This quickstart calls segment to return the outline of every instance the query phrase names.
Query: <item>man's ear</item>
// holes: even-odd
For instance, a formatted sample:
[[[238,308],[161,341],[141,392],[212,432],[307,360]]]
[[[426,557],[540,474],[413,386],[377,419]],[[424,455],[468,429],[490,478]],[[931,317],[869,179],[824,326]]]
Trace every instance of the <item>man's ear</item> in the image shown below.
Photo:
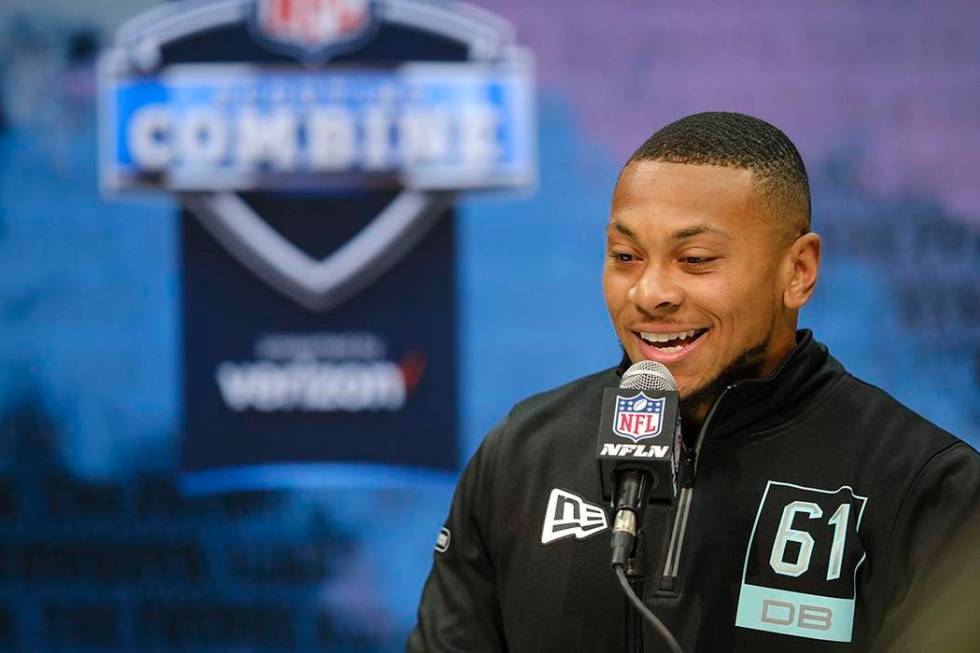
[[[786,307],[792,309],[798,309],[808,302],[814,291],[818,278],[821,250],[821,239],[816,233],[808,232],[797,239],[789,248],[786,255],[786,272],[788,277],[783,292],[783,302]]]

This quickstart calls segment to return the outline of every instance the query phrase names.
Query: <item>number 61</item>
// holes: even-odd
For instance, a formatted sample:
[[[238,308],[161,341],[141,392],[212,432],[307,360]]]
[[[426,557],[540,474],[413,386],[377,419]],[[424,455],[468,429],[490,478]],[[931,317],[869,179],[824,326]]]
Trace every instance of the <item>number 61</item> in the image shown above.
[[[807,532],[791,528],[793,521],[797,513],[804,513],[811,519],[818,519],[823,516],[823,511],[816,503],[804,501],[792,501],[783,510],[770,557],[770,566],[778,574],[795,577],[800,576],[808,570],[810,563],[814,541],[813,537]],[[851,504],[843,502],[826,523],[835,527],[829,565],[826,580],[833,580],[840,577],[844,547]],[[784,561],[785,549],[788,542],[797,542],[801,546],[795,561],[790,562]]]

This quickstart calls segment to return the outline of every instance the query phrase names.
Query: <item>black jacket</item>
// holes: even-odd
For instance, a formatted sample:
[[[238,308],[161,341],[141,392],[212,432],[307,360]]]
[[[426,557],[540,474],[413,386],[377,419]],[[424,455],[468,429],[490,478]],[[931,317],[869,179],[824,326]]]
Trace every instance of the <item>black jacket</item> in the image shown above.
[[[846,372],[808,332],[801,331],[796,347],[771,377],[731,385],[716,402],[697,437],[696,473],[672,506],[650,505],[644,518],[645,565],[644,600],[676,636],[685,651],[866,650],[901,631],[909,597],[921,592],[953,532],[977,514],[980,497],[980,457],[972,448]],[[603,504],[594,450],[603,389],[620,385],[616,370],[607,370],[523,401],[487,436],[460,479],[421,600],[418,623],[408,642],[409,652],[525,652],[624,651],[627,603],[609,566],[609,510]],[[644,651],[666,650],[650,627],[644,627]]]

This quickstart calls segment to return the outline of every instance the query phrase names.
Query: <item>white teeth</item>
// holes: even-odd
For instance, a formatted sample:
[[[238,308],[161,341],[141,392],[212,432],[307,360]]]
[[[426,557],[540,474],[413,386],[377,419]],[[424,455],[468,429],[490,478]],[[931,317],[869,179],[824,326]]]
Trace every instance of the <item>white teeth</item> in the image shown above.
[[[682,339],[691,337],[698,331],[695,329],[683,332],[671,333],[655,333],[641,332],[640,335],[645,341],[652,343],[667,342],[676,339]]]

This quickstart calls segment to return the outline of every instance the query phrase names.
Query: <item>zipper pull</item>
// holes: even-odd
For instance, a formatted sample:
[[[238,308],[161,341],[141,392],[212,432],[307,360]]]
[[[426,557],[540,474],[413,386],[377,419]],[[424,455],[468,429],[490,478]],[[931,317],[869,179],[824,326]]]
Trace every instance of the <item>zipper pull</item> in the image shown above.
[[[684,447],[682,451],[682,457],[680,474],[681,480],[681,486],[685,488],[693,488],[695,479],[695,452],[688,447]]]
[[[675,429],[674,442],[674,463],[673,467],[675,488],[675,493],[679,487],[686,488],[693,487],[694,480],[695,460],[695,450],[688,446],[683,437],[681,430],[681,418],[678,416]]]
[[[681,420],[678,414],[675,428],[672,460],[673,458],[672,472],[675,496],[681,487],[693,487],[694,457],[694,451],[686,444],[681,431]]]

